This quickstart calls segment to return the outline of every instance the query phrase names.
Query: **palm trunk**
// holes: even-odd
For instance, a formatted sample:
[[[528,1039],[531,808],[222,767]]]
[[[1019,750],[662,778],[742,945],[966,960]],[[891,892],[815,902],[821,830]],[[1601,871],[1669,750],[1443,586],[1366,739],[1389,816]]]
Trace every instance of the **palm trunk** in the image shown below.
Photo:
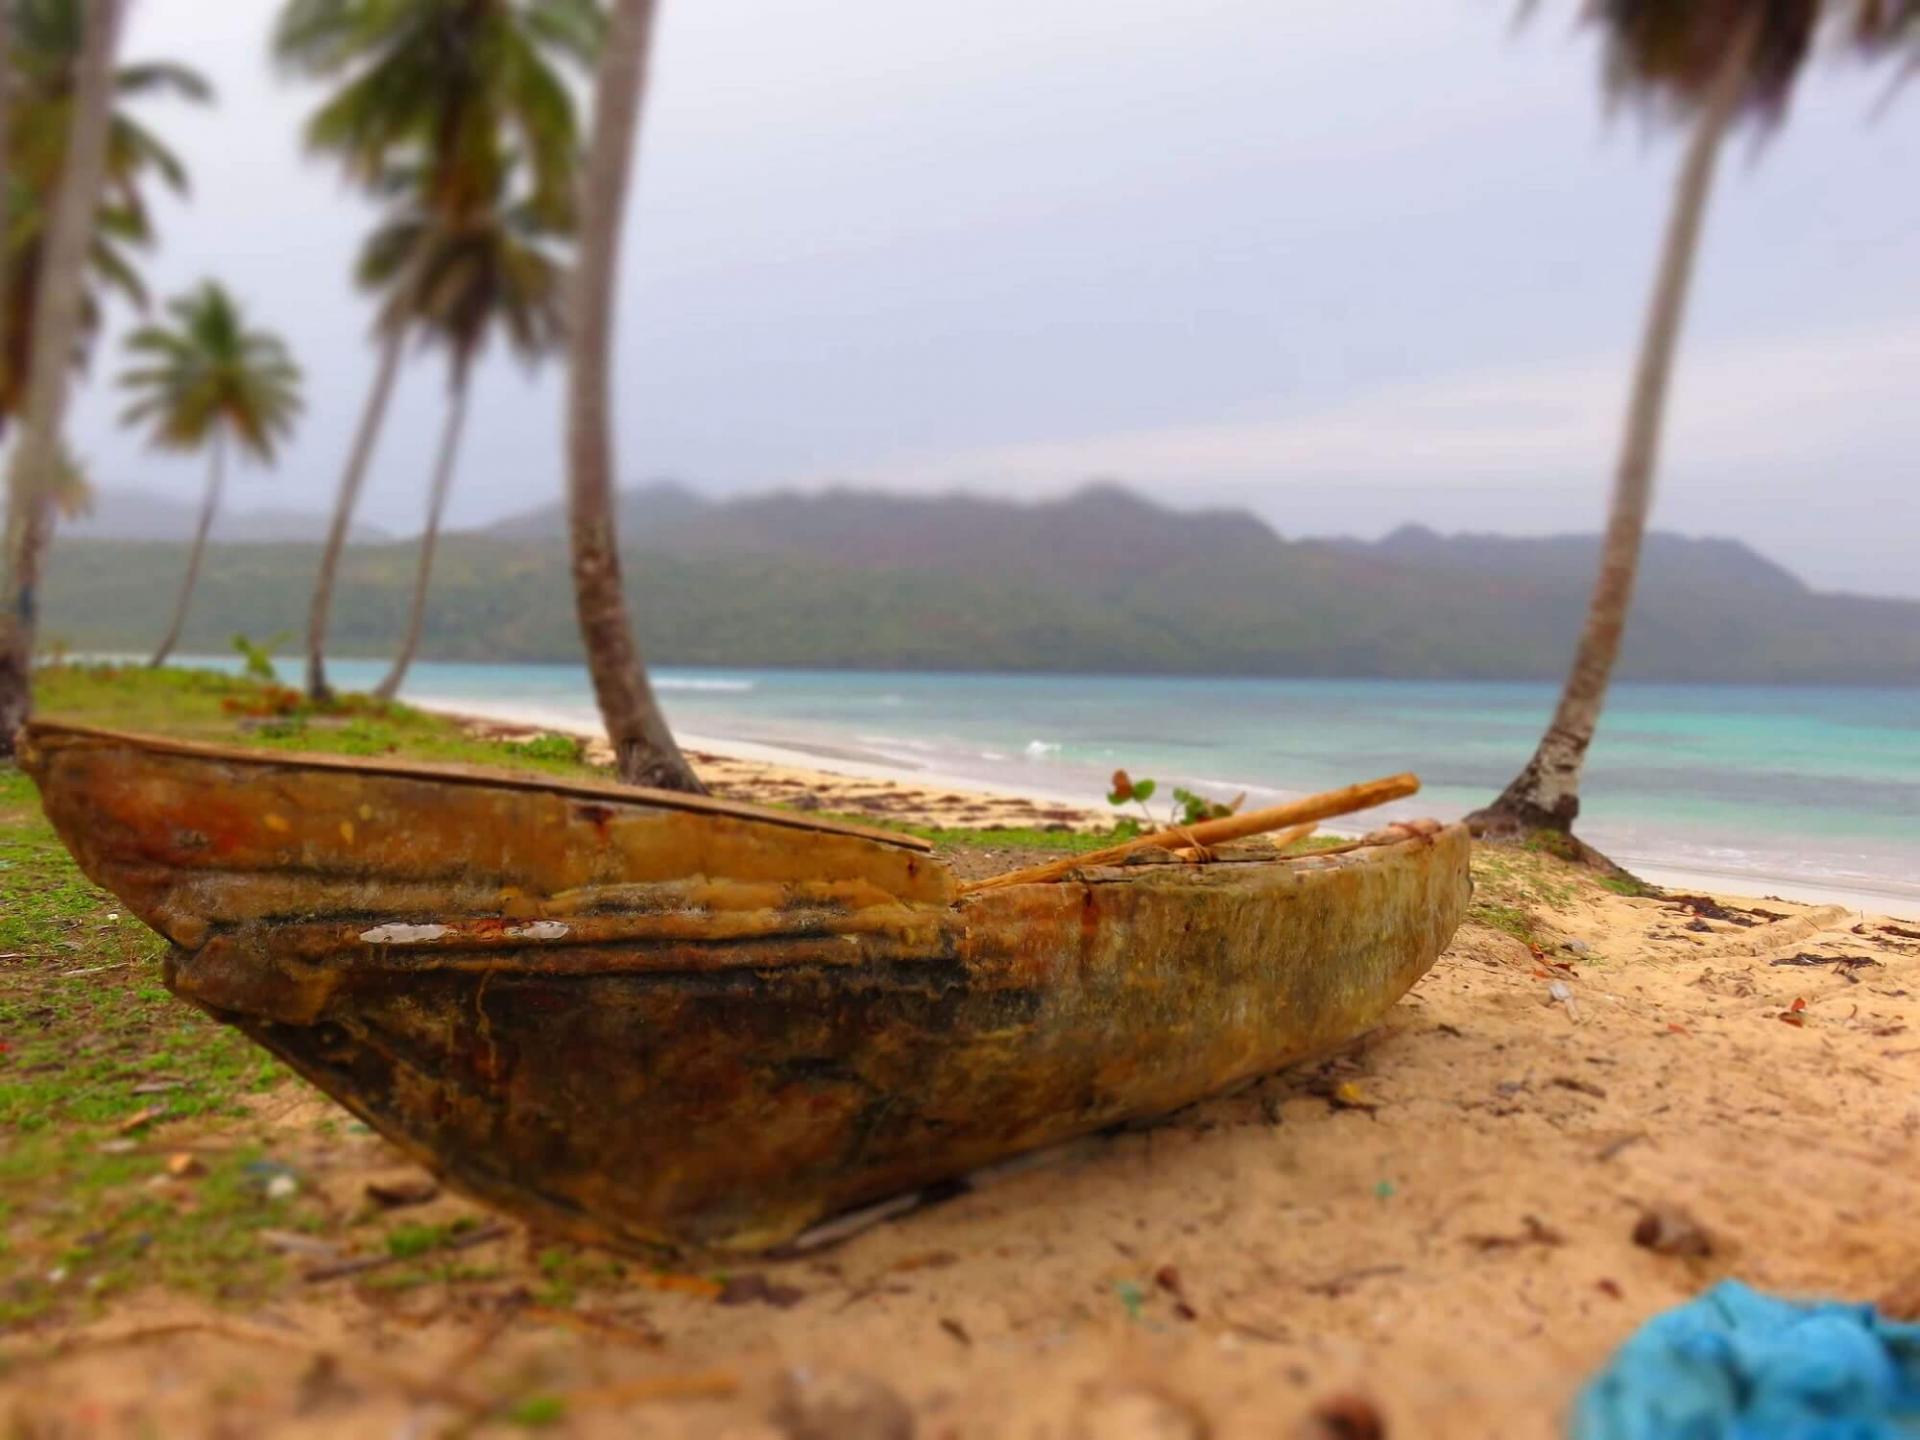
[[[32,710],[31,668],[37,618],[37,588],[52,530],[51,478],[59,461],[72,354],[82,312],[85,261],[92,238],[106,157],[114,62],[124,11],[123,0],[96,0],[88,7],[82,47],[76,63],[72,114],[58,191],[52,202],[46,238],[42,287],[35,303],[33,342],[21,427],[8,477],[7,516],[0,556],[0,756],[12,754],[15,734]]]
[[[465,422],[468,389],[464,375],[454,381],[434,477],[432,481],[426,524],[421,538],[416,577],[404,639],[391,668],[374,692],[381,700],[392,700],[397,695],[420,645],[433,561]]]
[[[704,794],[704,789],[678,747],[653,695],[626,608],[615,522],[613,440],[609,410],[612,333],[621,230],[654,29],[657,0],[615,0],[605,37],[595,96],[593,131],[584,163],[578,250],[571,294],[568,412],[569,526],[576,605],[591,676],[620,777],[629,782]]]
[[[334,696],[325,674],[324,652],[337,573],[366,473],[393,389],[404,344],[404,332],[397,329],[383,338],[377,371],[337,494],[334,512],[320,562],[311,603],[308,626],[306,687],[309,698],[318,703],[329,702]]]
[[[9,142],[13,77],[12,56],[13,8],[11,4],[0,4],[0,198],[8,195],[6,163]],[[0,266],[0,313],[4,313],[5,295],[5,268]]]
[[[158,668],[164,664],[179,641],[202,565],[206,543],[221,501],[224,483],[225,446],[217,434],[211,444],[209,477],[185,574],[168,631],[149,661],[149,668]]]
[[[1693,130],[1679,174],[1637,365],[1595,586],[1569,675],[1549,726],[1528,764],[1492,805],[1468,817],[1478,833],[1509,837],[1544,830],[1569,834],[1579,811],[1579,782],[1618,656],[1633,594],[1651,499],[1666,398],[1694,263],[1721,144],[1744,87],[1754,36],[1750,22],[1732,42]]]
[[[18,643],[14,630],[11,599],[17,592],[15,526],[17,522],[10,484],[0,496],[0,759],[12,755],[13,735],[28,712],[31,683],[24,668],[16,666],[14,656]],[[10,194],[7,169],[13,78],[12,55],[13,5],[0,0],[0,199]],[[5,312],[7,272],[0,264],[0,315]],[[0,440],[4,440],[5,417],[0,415]]]

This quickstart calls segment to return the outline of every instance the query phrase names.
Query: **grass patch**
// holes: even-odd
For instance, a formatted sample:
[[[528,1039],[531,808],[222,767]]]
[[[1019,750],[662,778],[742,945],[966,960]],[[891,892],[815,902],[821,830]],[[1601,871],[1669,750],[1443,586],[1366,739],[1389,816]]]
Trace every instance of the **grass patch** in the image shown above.
[[[1624,873],[1599,877],[1597,883],[1603,888],[1613,893],[1631,898],[1645,898],[1660,895],[1659,889],[1631,874]]]
[[[203,1293],[250,1293],[273,1278],[278,1264],[254,1243],[252,1230],[289,1221],[287,1204],[266,1199],[252,1152],[239,1150],[208,1159],[185,1208],[149,1183],[165,1174],[168,1143],[211,1118],[245,1115],[244,1097],[283,1082],[287,1072],[239,1035],[172,999],[159,981],[163,943],[81,875],[43,818],[27,778],[11,767],[0,771],[0,1133],[7,1136],[0,1159],[0,1325],[22,1323],[56,1309],[88,1305],[139,1283],[156,1283]]]
[[[310,1229],[320,1221],[303,1196],[269,1198],[273,1167],[258,1147],[239,1143],[250,1095],[300,1082],[241,1035],[169,996],[160,980],[164,943],[82,876],[44,818],[28,777],[7,765],[0,777],[0,1135],[0,1326],[92,1313],[108,1296],[153,1284],[219,1299],[258,1296],[283,1278],[285,1264],[259,1240],[261,1228]],[[503,742],[469,736],[456,721],[397,705],[377,705],[357,698],[317,711],[278,687],[211,672],[63,664],[38,675],[39,712],[50,718],[272,749],[407,757],[586,776],[576,744],[549,737]],[[429,1255],[449,1237],[444,1227],[412,1226],[387,1237],[403,1258]],[[200,1164],[192,1178],[168,1179],[168,1155],[213,1132],[219,1139],[193,1148]]]
[[[1598,879],[1592,872],[1581,869],[1542,850],[1482,844],[1475,847],[1473,870],[1480,903],[1519,909],[1537,908],[1552,911],[1567,909],[1577,897],[1582,880]]]
[[[1473,904],[1469,909],[1468,918],[1475,922],[1503,932],[1529,945],[1538,944],[1535,919],[1529,912],[1510,906],[1481,901]]]
[[[581,1291],[618,1286],[628,1274],[627,1264],[613,1257],[567,1245],[555,1245],[542,1250],[538,1257],[538,1266],[543,1282],[534,1294],[536,1302],[550,1308],[568,1308],[576,1302]]]
[[[539,1394],[524,1398],[507,1409],[503,1417],[510,1423],[527,1428],[542,1428],[559,1423],[566,1415],[566,1402],[562,1396]]]
[[[333,705],[314,707],[286,688],[212,671],[70,664],[44,668],[37,677],[37,707],[45,718],[272,750],[363,756],[393,755],[417,760],[499,766],[566,776],[605,778],[606,772],[586,764],[574,739],[551,735],[501,741],[469,735],[458,720],[397,703],[384,703],[349,694]]]

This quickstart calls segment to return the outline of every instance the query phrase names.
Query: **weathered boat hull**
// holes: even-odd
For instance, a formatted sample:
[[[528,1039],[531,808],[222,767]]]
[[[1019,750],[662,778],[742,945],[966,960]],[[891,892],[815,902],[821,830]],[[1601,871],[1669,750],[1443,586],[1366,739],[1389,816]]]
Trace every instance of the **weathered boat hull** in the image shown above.
[[[736,807],[691,810],[671,797],[189,747],[42,725],[31,733],[27,757],[52,819],[87,871],[174,942],[166,983],[245,1031],[454,1184],[557,1233],[627,1249],[753,1250],[781,1243],[823,1217],[1115,1122],[1156,1115],[1333,1047],[1374,1024],[1439,955],[1466,905],[1468,840],[1461,828],[1322,861],[1128,867],[962,897],[940,863],[883,838]]]

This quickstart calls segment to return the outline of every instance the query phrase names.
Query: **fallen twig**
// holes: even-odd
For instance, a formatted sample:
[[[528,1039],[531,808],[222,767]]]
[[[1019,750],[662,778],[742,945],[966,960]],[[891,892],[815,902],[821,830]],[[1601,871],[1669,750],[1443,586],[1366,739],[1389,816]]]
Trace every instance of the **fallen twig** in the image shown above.
[[[1596,1154],[1596,1159],[1601,1162],[1609,1162],[1634,1144],[1649,1140],[1647,1133],[1643,1131],[1620,1136],[1602,1147]]]
[[[1479,1251],[1488,1252],[1505,1249],[1516,1249],[1531,1245],[1553,1248],[1566,1245],[1566,1236],[1531,1213],[1523,1217],[1523,1230],[1515,1234],[1471,1234],[1463,1237],[1466,1243]]]
[[[1307,1284],[1302,1288],[1310,1293],[1323,1295],[1332,1298],[1339,1298],[1350,1292],[1360,1281],[1401,1273],[1406,1269],[1403,1265],[1390,1264],[1359,1268],[1342,1272],[1325,1280]]]

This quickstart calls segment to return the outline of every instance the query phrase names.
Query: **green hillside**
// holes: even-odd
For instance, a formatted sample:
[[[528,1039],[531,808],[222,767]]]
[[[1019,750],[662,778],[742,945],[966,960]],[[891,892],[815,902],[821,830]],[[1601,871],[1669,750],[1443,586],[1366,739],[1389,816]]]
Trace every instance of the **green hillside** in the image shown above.
[[[1554,679],[1565,664],[1591,579],[1592,538],[1497,539],[1404,532],[1376,544],[1288,542],[1249,516],[1171,513],[1109,486],[1045,506],[836,494],[768,497],[718,504],[683,495],[668,526],[629,525],[628,583],[648,653],[659,664]],[[1802,683],[1920,683],[1920,603],[1818,594],[1737,543],[1652,536],[1623,670],[1632,679]],[[493,533],[451,536],[442,546],[423,653],[443,660],[566,661],[579,659],[564,545],[538,517],[524,517]],[[44,632],[77,650],[138,650],[152,642],[183,565],[180,544],[64,538],[56,547],[46,594]],[[317,549],[309,544],[233,544],[213,547],[185,641],[186,650],[223,650],[231,634],[301,633]],[[396,637],[414,557],[412,544],[395,542],[350,551],[336,610],[333,645],[339,655],[385,655]]]

